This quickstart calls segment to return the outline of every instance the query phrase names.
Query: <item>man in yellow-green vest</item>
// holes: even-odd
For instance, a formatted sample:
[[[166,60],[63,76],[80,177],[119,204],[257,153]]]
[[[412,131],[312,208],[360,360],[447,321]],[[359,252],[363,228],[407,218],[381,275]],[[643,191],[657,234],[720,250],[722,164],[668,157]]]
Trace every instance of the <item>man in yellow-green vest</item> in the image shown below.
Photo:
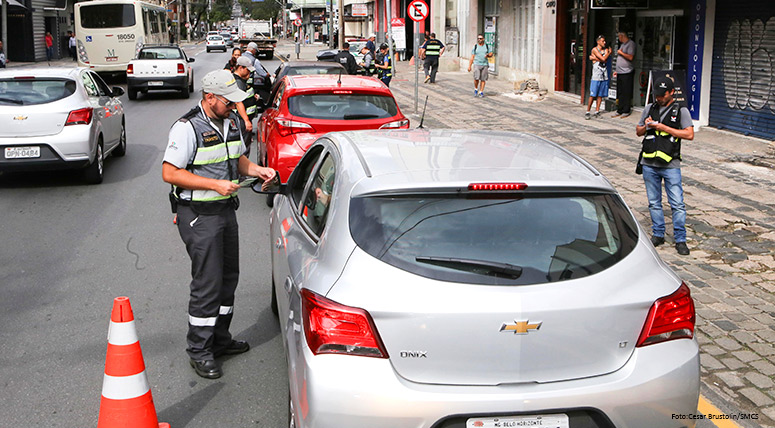
[[[681,140],[693,140],[694,134],[691,116],[688,109],[679,105],[674,98],[675,90],[673,81],[667,76],[656,79],[654,86],[655,102],[645,107],[641,118],[636,128],[636,134],[643,137],[642,147],[636,172],[642,173],[646,187],[652,226],[651,242],[655,247],[665,243],[665,222],[662,207],[662,181],[665,188],[672,214],[675,248],[680,255],[689,255],[689,250],[686,241],[686,212],[683,195],[681,172]]]
[[[243,141],[246,147],[245,156],[249,158],[253,136],[253,121],[259,111],[258,106],[258,102],[259,98],[255,92],[254,86],[247,83],[255,69],[254,65],[248,58],[240,56],[236,61],[233,73],[239,89],[245,91],[247,97],[241,102],[237,102],[235,111],[241,120],[241,124],[240,128],[243,133]]]
[[[251,346],[246,342],[233,339],[229,331],[234,309],[234,295],[239,277],[239,240],[236,213],[239,203],[237,196],[238,178],[242,175],[268,180],[274,176],[274,171],[251,162],[243,155],[245,149],[234,108],[236,103],[244,100],[248,94],[238,88],[235,78],[227,69],[209,72],[202,80],[203,95],[200,103],[177,121],[171,128],[162,166],[162,179],[172,185],[170,200],[177,215],[178,230],[191,260],[191,275],[187,342],[190,364],[199,376],[212,379],[219,378],[223,373],[215,360],[218,356],[247,352]]]
[[[424,83],[436,84],[436,75],[439,65],[439,57],[445,52],[445,47],[442,42],[436,39],[436,33],[430,33],[430,38],[419,48],[419,54],[420,58],[424,58],[424,69],[426,77],[425,78]]]

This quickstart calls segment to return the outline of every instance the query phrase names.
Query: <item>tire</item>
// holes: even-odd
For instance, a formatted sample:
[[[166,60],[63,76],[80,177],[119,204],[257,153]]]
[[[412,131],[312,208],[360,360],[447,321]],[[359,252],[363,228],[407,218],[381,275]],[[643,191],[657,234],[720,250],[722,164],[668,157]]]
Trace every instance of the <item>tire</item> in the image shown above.
[[[136,100],[138,91],[136,89],[132,88],[128,88],[127,91],[128,99],[131,100]]]
[[[186,86],[181,89],[181,94],[182,98],[187,99],[190,97],[190,90],[189,86]]]
[[[189,92],[194,92],[194,75],[192,71],[192,73],[191,80],[189,86]]]
[[[126,123],[122,122],[121,132],[120,136],[120,140],[118,146],[111,152],[113,156],[119,157],[123,157],[126,153],[127,148],[126,133],[125,124]]]
[[[87,183],[92,184],[98,184],[102,183],[104,176],[104,158],[102,137],[100,136],[97,146],[94,162],[90,163],[84,171],[84,178]]]
[[[206,52],[209,53],[210,53],[211,49],[210,51],[210,48],[206,48]]]
[[[274,279],[272,279],[272,284],[271,289],[272,287],[271,298],[271,307],[272,313],[276,316],[274,317],[278,317],[279,313],[279,311],[276,292],[275,287]]]
[[[266,53],[265,57],[268,61],[269,60],[273,59],[274,55],[274,52],[271,52],[267,54]]]

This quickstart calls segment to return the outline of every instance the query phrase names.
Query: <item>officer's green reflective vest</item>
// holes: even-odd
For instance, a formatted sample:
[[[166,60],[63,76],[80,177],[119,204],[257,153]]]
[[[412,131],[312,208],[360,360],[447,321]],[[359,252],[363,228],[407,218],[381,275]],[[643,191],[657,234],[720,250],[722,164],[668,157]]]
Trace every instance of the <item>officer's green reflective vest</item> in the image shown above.
[[[642,157],[645,159],[652,159],[661,161],[666,164],[675,159],[681,159],[681,139],[671,136],[668,132],[658,131],[652,128],[647,128],[646,134],[642,143]],[[675,102],[673,104],[659,122],[672,128],[677,129],[681,129],[681,109],[679,103]],[[651,106],[648,115],[652,118],[659,118],[659,104],[655,102]]]
[[[178,120],[192,124],[196,137],[196,143],[193,161],[185,167],[189,172],[202,177],[217,179],[226,179],[238,184],[239,173],[238,168],[239,159],[242,154],[241,149],[242,143],[239,129],[237,125],[238,117],[232,113],[225,121],[229,123],[225,142],[220,131],[215,130],[198,105]],[[192,190],[191,205],[195,208],[206,209],[206,206],[212,203],[223,203],[238,196],[236,192],[225,196],[211,190]],[[173,185],[174,194],[179,198],[182,189]]]

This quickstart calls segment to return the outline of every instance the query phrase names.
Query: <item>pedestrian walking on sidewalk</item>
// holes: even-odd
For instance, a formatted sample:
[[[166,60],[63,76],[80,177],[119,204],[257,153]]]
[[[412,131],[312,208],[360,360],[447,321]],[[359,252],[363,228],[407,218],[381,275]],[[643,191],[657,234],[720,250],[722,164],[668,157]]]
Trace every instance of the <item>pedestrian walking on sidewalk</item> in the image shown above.
[[[237,181],[240,175],[257,177],[266,181],[274,176],[274,171],[251,162],[242,154],[245,149],[237,123],[237,117],[232,110],[237,102],[244,100],[247,94],[238,88],[235,78],[227,69],[209,72],[202,80],[202,98],[198,104],[174,124],[170,130],[162,167],[163,180],[172,185],[170,199],[177,214],[177,227],[191,260],[191,272],[187,350],[191,365],[199,376],[212,379],[219,378],[223,372],[214,359],[222,355],[243,353],[250,349],[248,342],[234,340],[229,331],[234,309],[234,296],[239,278],[239,236],[236,212],[239,205]]]
[[[419,52],[420,57],[424,59],[424,69],[426,77],[424,83],[436,84],[436,76],[438,69],[440,56],[444,54],[445,48],[444,44],[440,41],[436,39],[436,34],[431,32],[424,44],[420,47]]]
[[[642,116],[636,128],[636,134],[644,137],[639,158],[638,168],[642,173],[646,188],[652,227],[651,243],[656,247],[665,242],[665,223],[662,205],[662,181],[671,207],[674,234],[675,248],[680,255],[689,255],[689,250],[686,243],[686,232],[685,228],[686,212],[683,195],[681,172],[681,140],[693,140],[694,134],[692,120],[688,109],[679,105],[674,98],[674,83],[670,78],[662,77],[655,82],[654,90],[655,102],[645,107]]]
[[[68,45],[70,53],[73,59],[73,61],[77,61],[77,41],[73,31],[68,31],[69,36]]]
[[[627,36],[626,32],[619,30],[618,35],[619,47],[617,51],[616,67],[613,75],[616,79],[617,101],[617,112],[611,117],[620,117],[624,118],[630,116],[631,112],[631,103],[633,92],[634,70],[633,61],[635,54],[635,43]]]
[[[44,38],[45,43],[46,47],[46,52],[47,60],[50,62],[54,55],[53,41],[53,38],[50,32],[46,32]]]
[[[599,118],[602,98],[607,96],[608,92],[608,59],[611,53],[611,49],[606,47],[605,37],[602,34],[597,37],[597,45],[592,49],[589,59],[593,62],[592,71],[592,77],[590,85],[590,92],[588,105],[585,115],[585,119],[589,120],[591,116],[590,110],[594,100],[596,100],[596,109],[594,116]]]
[[[379,69],[379,78],[385,85],[389,87],[390,82],[392,79],[392,62],[388,50],[388,46],[385,42],[380,45],[380,53],[383,59],[374,65]]]
[[[6,68],[8,62],[5,55],[4,50],[4,48],[2,40],[0,40],[0,68]]]
[[[473,74],[474,80],[474,96],[484,97],[484,90],[487,79],[488,81],[489,64],[487,59],[493,56],[493,53],[490,48],[485,42],[484,36],[480,33],[477,37],[477,42],[472,49],[468,67],[468,71],[471,72],[473,64],[474,70]]]

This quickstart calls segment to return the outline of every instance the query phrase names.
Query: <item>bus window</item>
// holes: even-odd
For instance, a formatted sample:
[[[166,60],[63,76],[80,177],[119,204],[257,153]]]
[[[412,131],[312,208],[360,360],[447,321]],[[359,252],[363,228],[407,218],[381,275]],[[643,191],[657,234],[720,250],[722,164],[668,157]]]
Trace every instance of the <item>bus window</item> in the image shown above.
[[[150,35],[149,14],[150,12],[148,9],[144,8],[143,9],[142,13],[143,21],[143,25],[146,37]]]
[[[152,11],[151,20],[151,30],[152,34],[158,34],[160,30],[159,27],[159,15],[158,11],[153,10],[155,11]]]
[[[134,9],[134,5],[128,4],[105,4],[103,5],[86,5],[82,6],[80,11],[81,19],[81,27],[86,28],[107,28],[130,27],[136,24]]]

